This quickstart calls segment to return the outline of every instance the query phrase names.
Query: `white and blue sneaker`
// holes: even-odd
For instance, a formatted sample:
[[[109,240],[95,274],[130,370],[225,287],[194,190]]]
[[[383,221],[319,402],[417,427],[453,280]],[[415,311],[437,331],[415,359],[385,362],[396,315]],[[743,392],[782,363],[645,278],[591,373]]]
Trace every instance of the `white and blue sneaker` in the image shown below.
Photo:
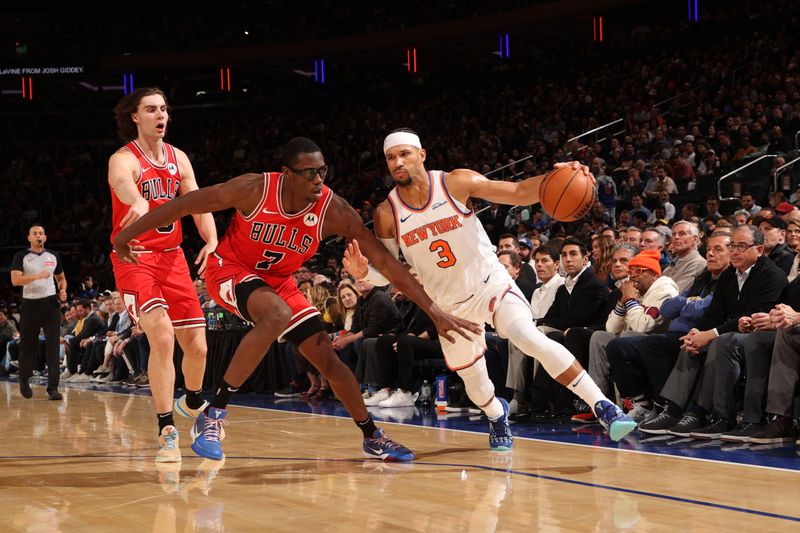
[[[194,421],[196,421],[199,415],[204,412],[206,408],[210,405],[208,401],[203,401],[202,405],[199,408],[195,409],[190,408],[186,402],[186,394],[175,400],[174,405],[175,411],[182,416],[190,418]],[[224,440],[225,436],[225,431],[221,427],[220,440]]]
[[[594,411],[598,421],[609,433],[610,438],[615,442],[620,440],[627,435],[637,427],[637,423],[631,418],[626,415],[618,406],[607,400],[601,400],[595,404]]]
[[[185,417],[191,418],[196,421],[200,413],[204,412],[206,408],[209,404],[209,402],[203,400],[203,404],[197,409],[193,409],[188,406],[186,402],[186,393],[179,398],[175,400],[174,405],[175,411],[179,414]]]
[[[414,459],[414,454],[409,449],[386,436],[383,429],[378,428],[371,438],[365,438],[363,444],[363,453],[366,458],[379,459],[386,461],[410,461]]]
[[[223,453],[221,445],[222,433],[222,427],[225,422],[224,418],[227,414],[226,410],[212,407],[208,407],[208,414],[201,412],[197,418],[191,430],[191,436],[193,440],[191,447],[194,452],[200,456],[205,458],[219,461],[223,459]]]
[[[509,404],[504,398],[498,398],[503,408],[503,414],[498,419],[489,421],[489,439],[490,449],[500,451],[508,451],[512,449],[513,443],[513,437],[508,419],[509,411]]]

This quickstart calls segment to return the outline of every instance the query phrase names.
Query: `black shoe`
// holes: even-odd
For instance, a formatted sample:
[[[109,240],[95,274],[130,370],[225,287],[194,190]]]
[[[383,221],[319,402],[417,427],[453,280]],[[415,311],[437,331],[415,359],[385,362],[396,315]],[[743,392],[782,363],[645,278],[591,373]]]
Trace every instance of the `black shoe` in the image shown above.
[[[587,403],[580,399],[573,400],[574,414],[581,414],[590,413],[594,414],[592,409]]]
[[[689,437],[693,431],[697,431],[705,427],[706,423],[704,419],[690,414],[688,414],[683,416],[679,422],[667,430],[669,434],[682,437]]]
[[[63,396],[62,395],[59,391],[55,390],[56,391],[48,391],[48,399],[54,401],[58,401],[63,400]]]
[[[32,390],[27,379],[24,379],[20,377],[19,382],[20,391],[22,396],[27,399],[31,398],[33,394]]]
[[[719,439],[723,433],[733,429],[734,425],[730,423],[727,419],[714,419],[712,418],[707,425],[697,430],[691,432],[689,436],[694,439],[705,440],[710,440]]]
[[[665,434],[669,432],[667,431],[679,422],[679,418],[670,414],[665,410],[649,422],[644,422],[637,427],[642,432],[650,434]]]
[[[763,424],[750,423],[742,422],[732,430],[724,433],[720,436],[720,440],[727,442],[733,442],[746,443],[750,441],[750,437],[764,428]]]
[[[797,437],[796,433],[790,422],[788,424],[775,417],[763,430],[752,435],[749,442],[753,444],[789,443],[794,442]]]

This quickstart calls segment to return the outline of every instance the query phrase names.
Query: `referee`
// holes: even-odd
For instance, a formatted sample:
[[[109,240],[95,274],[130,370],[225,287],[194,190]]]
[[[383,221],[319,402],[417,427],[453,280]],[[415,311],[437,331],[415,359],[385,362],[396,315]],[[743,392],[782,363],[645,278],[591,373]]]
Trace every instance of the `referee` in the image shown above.
[[[28,249],[15,254],[11,268],[11,281],[14,286],[22,286],[22,303],[20,319],[19,382],[21,395],[26,398],[32,398],[32,390],[29,384],[35,354],[38,348],[40,327],[44,329],[48,378],[47,392],[50,400],[63,400],[62,396],[57,389],[59,382],[59,341],[61,317],[59,301],[65,302],[67,295],[67,285],[60,258],[56,253],[45,249],[46,235],[42,225],[34,225],[29,228],[28,239],[30,245]],[[58,298],[54,280],[58,283]]]

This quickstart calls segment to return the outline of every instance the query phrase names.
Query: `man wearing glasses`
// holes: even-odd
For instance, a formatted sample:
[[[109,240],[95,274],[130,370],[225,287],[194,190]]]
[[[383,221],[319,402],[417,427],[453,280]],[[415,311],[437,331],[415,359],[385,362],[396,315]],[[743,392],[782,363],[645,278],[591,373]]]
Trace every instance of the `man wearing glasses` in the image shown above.
[[[751,225],[737,226],[733,233],[729,245],[731,266],[720,277],[712,301],[694,328],[681,338],[683,344],[677,361],[661,393],[667,404],[666,412],[675,420],[686,409],[690,399],[694,399],[694,406],[672,427],[643,427],[643,431],[654,433],[669,433],[677,436],[688,437],[694,432],[706,431],[708,426],[718,424],[719,420],[705,420],[713,408],[714,382],[714,365],[719,351],[723,349],[730,338],[737,332],[740,318],[758,313],[768,313],[777,301],[787,283],[786,275],[764,255],[764,236],[761,230]],[[735,420],[725,420],[725,427],[715,427],[723,432],[733,429],[736,424]],[[658,426],[666,425],[669,420],[662,420]],[[695,387],[699,375],[699,384]]]
[[[444,313],[398,261],[392,257],[365,226],[353,208],[323,184],[329,170],[319,147],[310,139],[299,137],[291,140],[282,149],[282,172],[251,173],[187,194],[151,211],[118,234],[114,240],[115,249],[120,258],[136,262],[128,242],[144,231],[170,224],[185,215],[237,208],[232,222],[209,261],[206,276],[207,288],[216,302],[254,325],[239,345],[209,407],[199,415],[192,430],[192,448],[199,456],[222,461],[221,439],[226,407],[232,396],[252,373],[274,341],[290,340],[328,381],[364,435],[363,454],[369,458],[406,461],[414,459],[411,451],[390,439],[374,423],[367,411],[354,375],[337,356],[317,310],[298,289],[293,276],[316,252],[320,242],[332,234],[358,240],[371,260],[398,288],[430,315],[441,337],[453,340],[453,332],[468,337],[465,331],[479,332],[477,325]]]

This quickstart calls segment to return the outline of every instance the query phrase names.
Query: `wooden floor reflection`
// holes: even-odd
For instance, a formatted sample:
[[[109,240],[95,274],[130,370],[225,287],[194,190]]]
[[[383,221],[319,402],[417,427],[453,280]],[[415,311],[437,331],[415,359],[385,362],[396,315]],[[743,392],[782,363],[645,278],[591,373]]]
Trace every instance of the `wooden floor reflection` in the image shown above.
[[[0,382],[0,429],[4,437],[0,443],[0,531],[149,531],[161,533],[207,531],[542,531],[775,531],[800,529],[796,504],[800,478],[794,472],[519,439],[512,454],[488,452],[485,434],[386,424],[387,432],[416,451],[418,460],[411,464],[384,464],[360,459],[360,433],[348,419],[238,407],[230,408],[224,463],[202,460],[189,450],[189,427],[187,419],[176,420],[182,433],[183,464],[157,468],[154,462],[155,428],[150,398],[67,388],[64,402],[47,402],[42,387],[35,387],[32,401],[20,398],[16,383]]]

